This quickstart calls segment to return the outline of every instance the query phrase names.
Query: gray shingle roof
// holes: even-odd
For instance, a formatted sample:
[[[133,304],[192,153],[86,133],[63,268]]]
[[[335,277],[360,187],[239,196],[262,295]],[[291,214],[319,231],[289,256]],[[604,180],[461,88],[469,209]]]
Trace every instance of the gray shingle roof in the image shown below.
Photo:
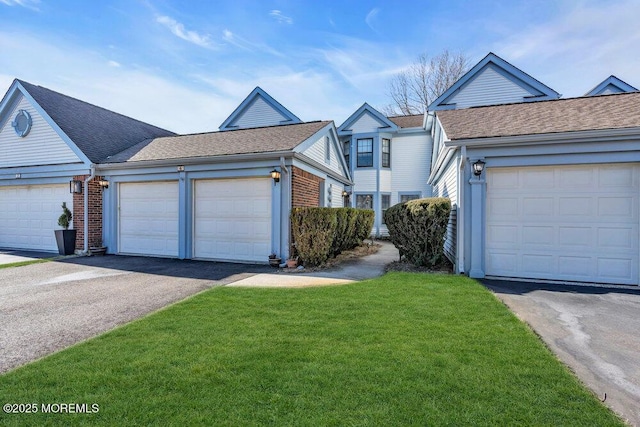
[[[451,140],[514,136],[566,132],[640,127],[640,93],[631,93],[574,98],[470,108],[464,109],[438,111],[436,114],[443,126],[447,136]]]
[[[422,114],[418,114],[414,115],[396,116],[390,117],[387,118],[398,126],[402,128],[418,127],[422,127],[423,123],[424,115]]]
[[[93,163],[101,163],[111,156],[145,140],[156,137],[175,135],[175,133],[160,128],[79,100],[56,92],[46,88],[17,80],[63,131]]]
[[[298,145],[332,122],[328,121],[321,121],[296,124],[235,130],[157,138],[147,140],[111,157],[107,162],[112,163],[191,158],[221,156],[239,154],[262,153],[284,151],[290,151]]]

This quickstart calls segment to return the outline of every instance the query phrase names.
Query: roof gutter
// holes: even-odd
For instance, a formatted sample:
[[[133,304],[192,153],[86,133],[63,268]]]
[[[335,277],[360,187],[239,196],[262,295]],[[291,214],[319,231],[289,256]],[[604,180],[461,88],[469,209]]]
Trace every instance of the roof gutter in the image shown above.
[[[105,170],[130,169],[165,166],[186,165],[208,164],[215,163],[227,163],[257,160],[266,160],[279,159],[282,157],[292,157],[293,151],[287,150],[285,151],[225,155],[200,157],[184,158],[161,159],[137,161],[112,163],[105,163],[96,165],[97,170]]]

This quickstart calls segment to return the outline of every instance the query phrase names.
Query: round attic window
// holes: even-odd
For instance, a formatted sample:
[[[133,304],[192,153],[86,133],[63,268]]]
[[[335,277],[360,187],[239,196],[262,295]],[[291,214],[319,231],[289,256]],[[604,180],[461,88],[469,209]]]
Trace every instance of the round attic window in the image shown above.
[[[32,120],[30,115],[27,111],[23,110],[19,110],[11,124],[14,129],[16,133],[19,137],[25,137],[29,132],[31,128],[32,124]]]

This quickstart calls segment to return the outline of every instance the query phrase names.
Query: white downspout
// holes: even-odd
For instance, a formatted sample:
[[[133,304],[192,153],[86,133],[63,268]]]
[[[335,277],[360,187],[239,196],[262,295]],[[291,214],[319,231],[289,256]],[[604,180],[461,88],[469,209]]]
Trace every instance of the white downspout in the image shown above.
[[[91,172],[89,176],[85,179],[84,184],[84,209],[83,213],[84,223],[84,244],[83,253],[87,255],[89,248],[88,240],[89,228],[89,224],[88,201],[88,189],[89,183],[95,176],[95,165],[91,164],[90,168]]]
[[[458,230],[457,237],[457,245],[456,245],[458,264],[458,274],[464,274],[464,262],[465,264],[464,255],[464,232],[465,228],[464,223],[464,202],[465,175],[464,171],[466,159],[466,147],[464,144],[461,148],[461,154],[458,172],[459,176],[458,183],[458,211],[457,226]]]
[[[288,175],[288,195],[283,194],[283,196],[286,196],[288,209],[287,210],[290,214],[292,207],[292,178],[289,170],[286,166],[284,157],[280,157],[280,166],[283,171]],[[288,253],[292,243],[292,238],[290,230],[290,225],[287,230],[287,238],[288,236],[287,243],[286,252],[287,258],[292,255]],[[283,188],[281,184],[281,192]],[[281,219],[281,227],[282,225],[282,217]],[[288,226],[288,221],[286,221],[286,222]]]

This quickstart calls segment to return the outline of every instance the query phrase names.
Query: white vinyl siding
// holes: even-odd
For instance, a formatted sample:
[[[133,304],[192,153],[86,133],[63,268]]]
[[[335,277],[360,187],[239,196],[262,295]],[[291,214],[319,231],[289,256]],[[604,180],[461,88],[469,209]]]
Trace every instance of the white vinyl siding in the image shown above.
[[[328,136],[323,135],[307,149],[303,150],[301,154],[305,155],[319,163],[324,165],[333,171],[336,172],[342,176],[346,175],[345,174],[341,165],[341,161],[339,157],[340,154],[336,151],[334,141],[329,137],[330,160],[327,164],[326,146],[327,148],[326,139]]]
[[[344,191],[344,185],[336,181],[329,179],[325,181],[327,184],[332,186],[331,199],[331,207],[335,208],[344,207],[344,200],[342,196],[342,192]]]
[[[76,163],[81,161],[71,149],[28,101],[24,96],[14,110],[10,112],[0,132],[0,167],[11,167],[45,165]],[[11,125],[16,114],[19,109],[27,111],[32,117],[32,128],[26,137],[19,137]]]
[[[239,128],[248,128],[268,126],[278,125],[285,120],[288,119],[270,105],[259,95],[230,125],[230,127],[236,126]]]
[[[54,230],[62,228],[56,222],[62,212],[61,203],[66,202],[68,209],[73,210],[72,195],[69,191],[69,184],[16,186],[4,186],[0,187],[0,237],[0,247],[5,248],[50,251],[58,250],[54,234]]]
[[[425,132],[418,135],[397,136],[392,139],[392,172],[391,179],[392,205],[400,202],[398,193],[406,193],[408,192],[419,193],[424,197],[431,195],[430,187],[427,183],[430,172],[432,141],[431,136]]]
[[[266,262],[271,251],[272,229],[272,203],[273,181],[269,178],[252,178],[248,179],[216,179],[195,181],[194,198],[194,257],[199,258],[232,261],[257,262]]]
[[[353,134],[364,133],[369,133],[376,132],[379,128],[383,126],[378,120],[369,114],[370,113],[365,112],[362,116],[355,121],[350,128]]]
[[[377,187],[377,177],[376,179],[377,171],[371,169],[365,170],[357,170],[357,168],[354,172],[354,178],[355,186],[354,188],[356,192],[375,192]]]
[[[178,257],[178,183],[174,181],[161,182],[120,183],[118,187],[119,191],[119,252],[126,254],[135,254],[174,257]]]
[[[392,172],[389,170],[384,170],[384,169],[379,171],[380,178],[379,181],[379,185],[380,185],[379,189],[381,192],[385,192],[390,193],[392,190]]]
[[[510,168],[487,168],[486,236],[485,257],[487,275],[494,276],[637,285],[639,274],[639,232],[640,164],[613,164],[609,165],[589,165]]]
[[[531,88],[526,88],[523,82],[521,86],[500,73],[494,65],[489,64],[468,82],[464,85],[452,96],[446,100],[446,104],[455,104],[457,108],[466,108],[475,106],[501,104],[518,102],[522,102],[525,97],[541,95],[540,93]]]
[[[444,197],[450,199],[452,209],[447,226],[446,237],[444,247],[445,253],[450,260],[455,263],[456,259],[457,221],[458,189],[458,180],[457,157],[453,156],[439,180],[434,184],[433,193],[434,197]]]

